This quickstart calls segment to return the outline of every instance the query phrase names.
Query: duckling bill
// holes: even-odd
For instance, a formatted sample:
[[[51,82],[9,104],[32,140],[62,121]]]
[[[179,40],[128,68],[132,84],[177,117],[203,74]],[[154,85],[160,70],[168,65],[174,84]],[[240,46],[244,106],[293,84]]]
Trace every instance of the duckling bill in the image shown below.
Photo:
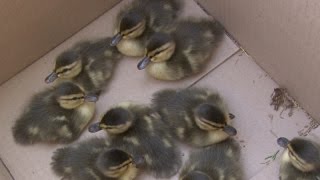
[[[94,138],[81,142],[76,145],[58,149],[54,153],[52,157],[52,161],[51,165],[53,170],[56,174],[64,179],[87,180],[97,179],[116,180],[131,180],[135,179],[139,172],[140,157],[135,156],[131,154],[124,149],[121,149],[108,146],[106,141],[102,139],[97,138]]]
[[[231,139],[229,139],[224,141],[192,152],[189,158],[180,174],[180,180],[216,180],[220,179],[233,180],[243,180],[243,173],[239,162],[240,156],[240,148],[237,142]]]
[[[206,146],[217,143],[237,134],[237,130],[230,125],[231,121],[228,109],[222,98],[218,93],[202,88],[190,88],[188,89],[167,89],[161,90],[153,94],[152,104],[154,109],[160,113],[163,120],[166,124],[168,124],[176,138],[191,145],[198,146]]]
[[[145,57],[138,63],[137,67],[139,70],[146,69],[148,74],[157,79],[162,80],[177,80],[199,73],[205,66],[210,58],[213,51],[222,38],[223,32],[223,28],[219,22],[206,19],[192,19],[188,20],[180,20],[171,32],[156,32],[151,35],[146,44],[145,53]]]
[[[116,61],[122,57],[115,47],[110,47],[109,44],[111,42],[111,38],[105,38],[97,40],[91,41],[86,41],[80,42],[75,45],[71,48],[62,53],[56,58],[55,67],[52,73],[47,76],[45,80],[46,83],[53,83],[56,79],[63,80],[69,80],[77,84],[83,88],[86,92],[94,94],[98,94],[103,91],[108,82],[111,78]]]
[[[93,124],[89,127],[89,131],[93,133],[101,130],[105,130],[108,133],[109,141],[112,146],[119,147],[123,146],[124,142],[130,144],[125,147],[133,154],[139,154],[145,159],[143,167],[148,173],[157,178],[169,178],[177,173],[181,165],[181,157],[178,149],[173,140],[168,128],[161,120],[160,115],[149,107],[129,102],[123,102],[108,110],[102,117],[98,123]]]
[[[320,179],[320,146],[316,143],[307,139],[299,138],[295,138],[291,140],[282,137],[277,140],[279,145],[285,149],[285,150],[282,156],[280,167],[280,174],[279,176],[281,180],[316,180]]]
[[[97,96],[84,93],[78,86],[70,82],[65,82],[34,95],[22,114],[17,120],[12,128],[14,140],[20,144],[31,144],[40,142],[51,143],[68,143],[78,138],[84,128],[93,117],[95,109],[95,104],[94,102],[98,100]]]
[[[117,17],[115,28],[115,33],[110,44],[112,46],[117,46],[118,50],[123,54],[130,56],[143,56],[144,54],[145,43],[152,32],[163,31],[167,31],[171,29],[170,27],[177,17],[182,5],[181,0],[134,0],[127,6],[120,11]]]

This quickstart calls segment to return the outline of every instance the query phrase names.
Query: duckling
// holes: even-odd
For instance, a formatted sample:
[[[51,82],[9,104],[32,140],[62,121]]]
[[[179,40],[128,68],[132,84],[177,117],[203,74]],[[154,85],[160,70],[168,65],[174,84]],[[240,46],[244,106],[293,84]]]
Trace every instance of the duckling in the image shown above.
[[[214,48],[220,40],[223,34],[223,28],[218,22],[205,19],[194,20],[194,19],[180,21],[171,33],[155,32],[149,39],[146,46],[145,56],[138,64],[138,69],[141,70],[146,68],[147,72],[153,77],[160,80],[178,80],[197,73],[203,69],[206,63],[210,58]]]
[[[72,48],[66,51],[59,55],[56,59],[55,67],[52,73],[47,76],[45,80],[46,83],[51,83],[57,79],[64,80],[70,80],[79,85],[87,92],[99,95],[101,91],[105,88],[112,75],[116,60],[118,60],[122,57],[115,47],[110,47],[109,44],[111,42],[111,38],[104,38],[99,40],[91,41],[86,41],[75,44]]]
[[[140,157],[135,157],[131,154],[122,149],[114,148],[108,146],[105,140],[98,138],[94,138],[81,142],[74,146],[67,147],[61,148],[55,151],[52,157],[52,161],[51,165],[53,170],[56,174],[64,179],[77,180],[90,180],[94,179],[117,180],[130,180],[135,179],[139,172],[139,161]]]
[[[240,148],[238,143],[232,139],[227,139],[225,141],[202,148],[195,151],[191,153],[189,159],[186,163],[180,174],[180,180],[216,180],[220,179],[229,180],[243,180],[243,173],[239,162],[240,156]]]
[[[89,127],[89,131],[93,133],[103,129],[107,132],[110,142],[114,146],[119,146],[124,142],[131,144],[131,152],[142,154],[145,161],[143,166],[147,172],[157,178],[168,178],[176,174],[180,168],[181,164],[181,157],[178,149],[174,143],[166,125],[161,120],[161,118],[157,112],[146,106],[137,104],[130,102],[123,102],[108,110],[101,118],[100,122],[93,124]]]
[[[97,97],[93,95],[87,95],[76,85],[70,82],[65,82],[36,94],[34,95],[22,114],[17,120],[12,128],[14,140],[18,143],[26,145],[39,142],[56,143],[68,143],[76,139],[80,134],[86,125],[87,125],[94,115],[95,107],[95,101],[97,101]]]
[[[277,139],[279,145],[285,149],[285,150],[282,156],[280,168],[280,180],[320,180],[320,145],[316,143],[306,139],[299,138],[295,138],[290,141],[283,137]]]
[[[164,31],[170,31],[170,27],[173,23],[178,15],[181,8],[182,4],[180,0],[135,0],[122,10],[119,13],[117,17],[115,29],[115,34],[112,40],[111,46],[117,46],[118,50],[123,54],[129,56],[143,56],[145,51],[145,43],[149,36],[151,32]]]
[[[209,90],[201,88],[192,88],[188,89],[167,89],[161,90],[153,94],[152,104],[154,109],[159,112],[164,122],[170,126],[172,131],[176,138],[180,139],[182,141],[194,146],[205,146],[220,142],[237,133],[236,129],[230,125],[230,119],[227,107],[222,98],[218,93],[209,91]]]

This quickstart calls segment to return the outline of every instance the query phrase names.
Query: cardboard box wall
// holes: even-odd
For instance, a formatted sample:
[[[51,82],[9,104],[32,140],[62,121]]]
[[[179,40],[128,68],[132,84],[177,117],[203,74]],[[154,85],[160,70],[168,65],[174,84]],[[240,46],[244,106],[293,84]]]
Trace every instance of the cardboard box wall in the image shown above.
[[[320,1],[316,0],[301,1],[301,0],[225,0],[198,0],[206,10],[224,24],[227,30],[270,76],[274,78],[280,86],[287,88],[289,92],[315,119],[320,120],[320,113],[319,109],[320,101],[320,70]]]
[[[1,38],[0,43],[0,84],[7,80],[11,77],[58,45],[66,39],[71,36],[96,18],[115,5],[119,0],[63,0],[30,0],[26,1],[20,0],[0,0],[0,20],[1,24],[0,29]]]

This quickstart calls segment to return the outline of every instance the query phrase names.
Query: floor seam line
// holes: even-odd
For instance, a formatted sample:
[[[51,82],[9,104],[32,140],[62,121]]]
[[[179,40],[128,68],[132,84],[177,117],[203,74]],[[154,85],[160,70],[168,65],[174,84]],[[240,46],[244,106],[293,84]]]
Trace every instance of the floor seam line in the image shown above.
[[[12,179],[15,180],[14,176],[13,175],[8,167],[4,162],[1,157],[0,160],[0,161],[3,165]]]
[[[239,48],[239,49],[226,58],[224,59],[226,60],[224,60],[216,66],[210,70],[205,74],[198,79],[190,85],[186,88],[190,88],[192,87],[204,78],[206,77],[212,72],[216,69],[218,68],[226,62],[233,57],[238,53],[242,51],[243,50]]]

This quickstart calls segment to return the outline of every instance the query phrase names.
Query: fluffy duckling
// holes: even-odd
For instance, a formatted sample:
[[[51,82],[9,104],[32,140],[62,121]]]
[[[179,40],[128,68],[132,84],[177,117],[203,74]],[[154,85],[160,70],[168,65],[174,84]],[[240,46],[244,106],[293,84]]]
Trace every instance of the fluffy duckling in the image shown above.
[[[76,83],[80,86],[87,92],[91,93],[98,94],[104,89],[111,77],[113,72],[114,66],[116,61],[121,58],[121,54],[117,51],[118,50],[114,47],[109,46],[112,38],[106,38],[93,41],[80,42],[70,49],[66,51],[61,54],[56,58],[55,67],[52,73],[48,75],[45,79],[46,83],[51,83],[57,79],[64,80],[71,80]]]
[[[171,127],[171,130],[177,138],[191,145],[198,146],[205,146],[220,142],[226,139],[230,136],[234,136],[237,132],[236,129],[230,126],[230,116],[227,108],[223,100],[218,93],[212,92],[208,90],[199,88],[193,88],[189,89],[180,89],[176,90],[170,89],[165,89],[155,93],[152,100],[153,108],[160,113],[165,123]]]
[[[320,180],[320,145],[316,143],[306,139],[299,138],[295,138],[290,141],[287,139],[282,137],[277,140],[279,145],[285,149],[285,150],[282,156],[280,168],[280,180]]]
[[[106,112],[101,119],[100,122],[94,124],[89,127],[89,131],[93,133],[105,129],[109,137],[110,143],[114,146],[120,146],[123,142],[129,143],[131,148],[130,152],[143,154],[142,155],[145,161],[143,166],[146,171],[151,173],[155,178],[168,178],[176,174],[181,165],[181,158],[179,151],[174,143],[166,125],[161,120],[160,115],[148,107],[128,102],[124,102],[117,105]]]
[[[179,22],[175,29],[170,33],[157,32],[151,36],[146,45],[145,56],[138,64],[138,69],[141,70],[146,68],[147,72],[153,77],[160,80],[178,80],[196,73],[200,72],[210,58],[214,48],[223,35],[223,28],[218,22],[204,19],[198,20],[187,20]]]
[[[97,138],[93,138],[77,144],[78,145],[58,149],[54,154],[52,158],[52,169],[56,174],[64,179],[73,180],[90,180],[94,179],[117,180],[130,180],[135,179],[139,171],[139,157],[137,158],[131,154],[122,149],[115,148],[111,148],[107,145],[105,140]]]
[[[87,125],[94,115],[95,107],[95,101],[97,101],[97,97],[93,95],[87,95],[76,85],[70,82],[66,82],[34,95],[22,114],[16,122],[12,130],[15,141],[20,144],[32,144],[37,142],[68,143],[76,139],[80,134],[86,125]]]
[[[170,31],[170,26],[176,18],[178,13],[181,8],[181,0],[135,0],[122,10],[119,13],[117,17],[115,29],[115,34],[111,42],[111,46],[117,46],[118,50],[123,54],[130,56],[143,56],[145,52],[145,45],[146,41],[152,32],[159,31]]]
[[[229,180],[242,180],[243,173],[239,162],[240,154],[240,148],[237,142],[232,139],[229,139],[222,142],[215,144],[209,146],[204,148],[199,149],[194,152],[192,152],[188,160],[180,174],[180,180],[216,180],[220,179]]]

